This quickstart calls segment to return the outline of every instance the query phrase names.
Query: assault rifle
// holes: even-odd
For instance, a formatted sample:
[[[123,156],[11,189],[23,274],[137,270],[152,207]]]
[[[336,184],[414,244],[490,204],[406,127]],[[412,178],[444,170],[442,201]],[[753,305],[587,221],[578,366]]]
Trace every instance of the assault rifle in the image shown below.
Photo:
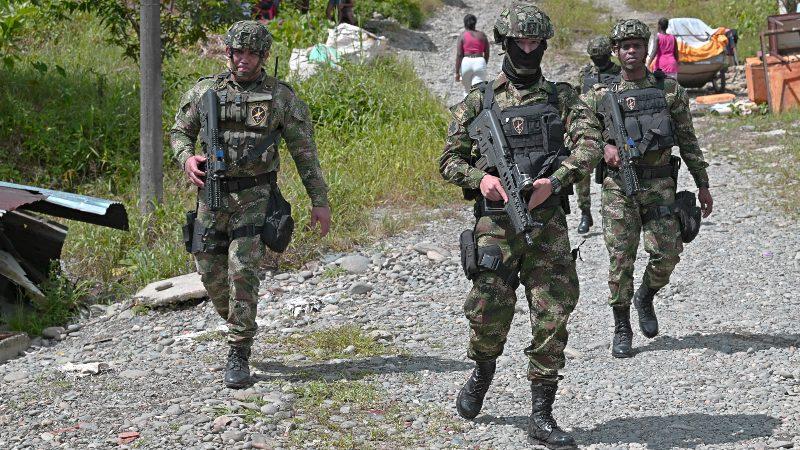
[[[212,211],[218,211],[222,206],[222,181],[227,169],[224,158],[224,151],[220,143],[219,128],[219,100],[215,90],[209,89],[204,94],[202,98],[204,114],[202,116],[203,122],[202,145],[207,157],[205,184],[207,207]]]
[[[468,127],[469,136],[476,141],[482,157],[476,162],[476,167],[482,170],[495,169],[508,199],[504,206],[504,210],[509,217],[514,230],[518,234],[522,234],[529,246],[533,244],[532,230],[544,226],[541,222],[534,221],[528,207],[528,200],[533,189],[533,181],[529,175],[521,173],[508,149],[508,145],[499,120],[494,110],[486,108],[472,122]]]
[[[627,132],[620,108],[619,98],[616,92],[609,90],[605,95],[604,100],[610,110],[611,120],[613,125],[609,131],[618,149],[619,157],[621,161],[620,166],[618,170],[622,184],[623,190],[627,197],[631,197],[638,192],[644,191],[640,184],[636,169],[636,165],[641,154],[632,138],[630,138]]]

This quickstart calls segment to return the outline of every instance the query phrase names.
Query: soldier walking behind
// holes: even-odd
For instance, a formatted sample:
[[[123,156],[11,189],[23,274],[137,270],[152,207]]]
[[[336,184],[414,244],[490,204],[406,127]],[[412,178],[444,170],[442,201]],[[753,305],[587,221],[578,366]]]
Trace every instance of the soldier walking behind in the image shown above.
[[[658,334],[658,324],[653,305],[654,295],[668,282],[683,249],[683,243],[692,239],[699,229],[699,213],[706,217],[712,212],[713,200],[709,190],[707,166],[695,135],[686,92],[673,78],[665,77],[661,72],[651,73],[646,69],[645,62],[650,31],[640,20],[630,19],[618,22],[611,33],[612,49],[622,65],[620,83],[606,86],[596,84],[583,98],[590,108],[602,117],[606,140],[604,151],[606,173],[602,180],[602,209],[604,237],[610,260],[609,276],[610,300],[615,322],[612,355],[620,358],[632,356],[632,331],[630,321],[630,305],[632,297],[638,313],[640,329],[650,339]],[[641,189],[627,196],[621,172],[621,152],[610,131],[615,130],[611,110],[612,100],[618,104],[629,145],[642,155],[633,161]],[[676,194],[677,176],[682,158],[699,190],[700,209],[694,208],[694,194],[686,191]],[[633,272],[641,233],[649,259],[640,287],[633,293]],[[676,198],[684,199],[691,196],[692,211],[696,211],[697,217],[689,221],[683,220],[687,209]],[[679,146],[680,158],[671,154],[673,145]],[[610,91],[616,94],[617,101],[606,94]]]
[[[611,60],[612,52],[610,40],[605,36],[599,36],[590,40],[587,47],[587,51],[592,63],[581,67],[575,86],[580,94],[586,94],[596,84],[607,84],[619,82],[621,68]],[[577,196],[578,206],[581,212],[581,219],[577,229],[578,234],[586,234],[594,223],[591,213],[590,188],[591,174],[574,184]]]
[[[557,449],[576,447],[574,439],[557,425],[552,413],[560,371],[565,365],[564,349],[567,342],[567,321],[578,300],[579,289],[574,260],[571,254],[565,214],[568,203],[565,186],[588,174],[601,156],[599,123],[569,84],[551,82],[543,78],[540,65],[547,43],[554,33],[549,17],[537,7],[528,3],[516,3],[503,10],[494,27],[494,39],[506,52],[502,72],[496,79],[473,89],[463,101],[451,108],[452,117],[440,163],[440,171],[446,180],[464,189],[466,198],[475,200],[476,225],[466,244],[462,241],[462,257],[471,260],[475,270],[465,270],[474,283],[463,307],[471,329],[467,356],[476,362],[476,367],[458,395],[456,406],[461,417],[472,419],[478,415],[495,373],[497,359],[502,353],[515,311],[516,289],[520,282],[524,285],[530,312],[532,339],[525,352],[529,360],[528,371],[532,396],[532,407],[528,432],[530,441]],[[533,192],[527,205],[533,220],[542,224],[526,236],[516,233],[503,209],[509,197],[496,173],[489,173],[476,166],[481,154],[467,129],[484,109],[494,109],[509,147],[507,153],[522,172],[533,179]],[[578,152],[582,159],[567,158],[571,150]]]
[[[290,86],[267,74],[261,65],[268,59],[272,38],[266,27],[255,21],[240,21],[230,27],[224,39],[228,58],[228,72],[202,78],[182,97],[170,135],[174,156],[190,181],[198,187],[198,205],[188,246],[195,257],[198,271],[216,310],[229,325],[227,339],[230,346],[224,381],[229,388],[242,388],[250,383],[249,363],[250,349],[257,330],[256,315],[259,281],[257,270],[265,254],[262,238],[268,207],[274,208],[279,192],[276,182],[279,165],[278,147],[281,139],[285,140],[311,201],[311,227],[319,223],[322,237],[328,233],[331,216],[325,183],[318,159],[308,107],[296,95]],[[207,199],[206,184],[211,171],[208,160],[211,142],[204,142],[206,155],[194,155],[198,134],[208,135],[216,126],[221,150],[218,159],[225,169],[220,182],[221,207],[212,210]],[[208,120],[212,107],[207,98],[213,98],[214,108],[218,108],[218,124]]]

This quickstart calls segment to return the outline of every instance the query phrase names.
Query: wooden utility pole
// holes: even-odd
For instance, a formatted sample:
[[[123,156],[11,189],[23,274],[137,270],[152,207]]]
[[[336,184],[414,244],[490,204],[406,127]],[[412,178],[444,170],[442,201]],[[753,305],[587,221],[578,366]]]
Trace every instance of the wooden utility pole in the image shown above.
[[[144,214],[152,212],[156,204],[160,204],[163,199],[163,144],[161,70],[160,8],[159,0],[141,0],[140,7],[140,111],[140,190],[139,209]]]

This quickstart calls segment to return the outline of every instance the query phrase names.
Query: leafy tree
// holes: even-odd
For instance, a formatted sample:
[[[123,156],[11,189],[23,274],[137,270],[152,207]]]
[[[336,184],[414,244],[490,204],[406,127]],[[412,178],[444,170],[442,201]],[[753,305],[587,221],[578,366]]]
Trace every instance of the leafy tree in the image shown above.
[[[160,4],[162,37],[162,58],[167,58],[175,54],[179,50],[206,38],[209,32],[220,31],[230,23],[243,17],[242,5],[238,1],[222,0],[162,0]],[[139,1],[123,0],[66,0],[61,3],[62,7],[71,12],[78,11],[90,12],[96,14],[108,29],[108,41],[123,48],[126,56],[136,60],[139,52]]]

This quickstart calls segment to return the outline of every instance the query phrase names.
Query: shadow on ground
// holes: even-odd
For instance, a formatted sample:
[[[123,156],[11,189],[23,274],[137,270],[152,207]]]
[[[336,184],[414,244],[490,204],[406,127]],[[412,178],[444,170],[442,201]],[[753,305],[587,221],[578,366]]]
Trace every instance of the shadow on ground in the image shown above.
[[[746,351],[751,348],[755,351],[765,350],[775,348],[787,348],[792,346],[796,347],[800,346],[800,334],[773,335],[759,334],[752,334],[744,332],[725,332],[706,335],[694,334],[680,337],[660,336],[648,342],[648,344],[637,349],[637,353],[653,351],[693,349],[708,349],[727,354]]]
[[[697,413],[664,416],[655,416],[616,418],[589,429],[575,428],[572,433],[579,445],[630,443],[646,444],[648,449],[663,450],[677,447],[692,448],[702,444],[709,445],[732,444],[754,438],[771,436],[781,422],[777,418],[762,414],[713,415]],[[498,417],[486,415],[475,420],[479,423],[493,423],[499,425],[511,425],[527,432],[528,416]]]
[[[462,371],[472,368],[472,364],[464,361],[459,361],[432,356],[393,356],[368,358],[361,360],[350,360],[339,362],[325,362],[308,364],[288,365],[278,361],[255,361],[250,364],[263,373],[254,376],[255,382],[260,381],[281,379],[290,381],[305,380],[323,380],[327,381],[346,380],[357,380],[369,375],[391,373],[410,373],[419,372],[424,370],[438,373]]]

